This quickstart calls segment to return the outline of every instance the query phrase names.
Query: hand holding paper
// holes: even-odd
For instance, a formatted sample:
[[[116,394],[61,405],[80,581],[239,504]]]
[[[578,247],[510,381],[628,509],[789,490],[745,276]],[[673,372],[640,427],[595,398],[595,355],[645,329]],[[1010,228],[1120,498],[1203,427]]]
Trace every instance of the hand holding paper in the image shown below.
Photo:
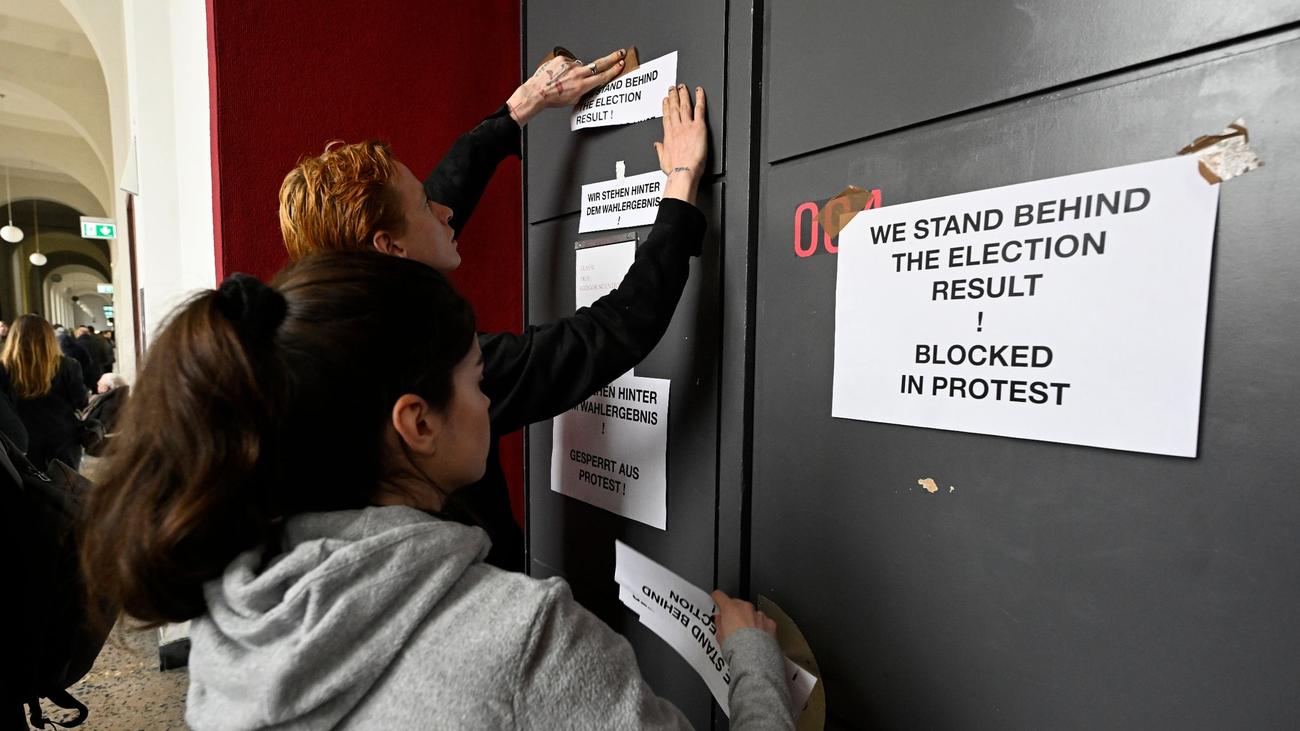
[[[712,596],[620,541],[615,541],[616,561],[615,578],[621,603],[636,613],[641,623],[661,638],[680,655],[703,680],[723,712],[730,716],[729,693],[731,670],[724,653],[723,642],[733,631],[749,627],[761,628],[776,639],[776,624],[746,601],[731,598],[721,591],[715,591]],[[804,709],[818,679],[785,657],[785,680],[793,710]]]
[[[747,601],[731,598],[720,590],[715,589],[710,595],[717,607],[715,614],[715,621],[717,629],[717,637],[720,644],[724,644],[729,636],[736,630],[747,628],[758,628],[776,638],[776,623]]]
[[[569,56],[557,55],[542,64],[533,76],[520,85],[507,101],[511,116],[522,127],[542,110],[549,107],[571,107],[590,91],[609,82],[622,72],[625,64],[626,50],[619,49],[595,61],[586,63]]]

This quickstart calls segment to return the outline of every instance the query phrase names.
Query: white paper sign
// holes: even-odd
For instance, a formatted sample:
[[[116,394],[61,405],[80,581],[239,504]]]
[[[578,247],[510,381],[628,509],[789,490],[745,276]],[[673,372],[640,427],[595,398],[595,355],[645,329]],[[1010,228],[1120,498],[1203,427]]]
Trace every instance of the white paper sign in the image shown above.
[[[1196,455],[1209,275],[1219,188],[1198,175],[1196,159],[1179,157],[875,209],[859,213],[839,236],[832,416],[838,417],[1191,457]]]
[[[554,419],[551,467],[551,489],[628,518],[666,530],[666,466],[669,380],[623,375],[579,405]]]
[[[571,117],[571,130],[635,123],[649,119],[662,117],[662,102],[670,88],[677,84],[677,55],[675,51],[641,65],[636,69],[612,80],[575,107]]]
[[[784,658],[787,687],[793,708],[801,712],[805,709],[817,682],[817,677],[786,657]]]
[[[579,229],[579,233],[652,225],[655,221],[666,183],[666,174],[657,170],[652,172],[595,183],[582,186],[582,204]]]
[[[619,541],[615,541],[616,565],[615,579],[618,584],[620,601],[639,616],[640,622],[670,645],[702,678],[722,710],[729,716],[728,688],[731,678],[729,666],[716,639],[716,629],[713,618],[717,608],[708,593]],[[802,709],[806,704],[817,678],[785,657],[786,679],[793,709]]]
[[[593,246],[576,251],[575,303],[577,308],[588,307],[610,291],[618,287],[626,273],[634,262],[636,251],[636,241],[629,241]]]

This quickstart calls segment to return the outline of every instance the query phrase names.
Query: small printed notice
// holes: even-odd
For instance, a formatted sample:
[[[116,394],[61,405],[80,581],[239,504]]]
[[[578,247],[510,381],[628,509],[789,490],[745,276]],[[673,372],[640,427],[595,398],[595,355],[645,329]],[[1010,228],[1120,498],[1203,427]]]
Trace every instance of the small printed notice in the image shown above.
[[[620,242],[588,247],[576,251],[575,303],[577,308],[590,307],[598,299],[618,287],[635,260],[636,241],[631,240]]]
[[[652,225],[655,221],[667,178],[663,172],[657,170],[652,172],[600,182],[582,186],[582,204],[579,229],[579,233]]]
[[[640,622],[666,642],[699,674],[724,713],[730,716],[728,695],[731,673],[720,643],[716,639],[714,616],[717,608],[707,592],[693,585],[620,541],[616,541],[616,579],[621,602],[639,616]],[[816,677],[786,658],[785,662],[787,685],[793,710],[803,710],[816,683]]]
[[[649,119],[662,117],[662,102],[669,88],[677,84],[677,63],[678,53],[675,51],[643,64],[633,70],[612,80],[594,92],[575,107],[571,117],[571,130],[636,123]]]
[[[1196,457],[1210,271],[1219,189],[1200,175],[1196,158],[1179,157],[861,211],[839,235],[832,416],[837,417],[1188,457]]]
[[[551,469],[551,489],[614,513],[660,529],[666,529],[666,469],[669,390],[670,380],[624,375],[572,409],[554,418]]]

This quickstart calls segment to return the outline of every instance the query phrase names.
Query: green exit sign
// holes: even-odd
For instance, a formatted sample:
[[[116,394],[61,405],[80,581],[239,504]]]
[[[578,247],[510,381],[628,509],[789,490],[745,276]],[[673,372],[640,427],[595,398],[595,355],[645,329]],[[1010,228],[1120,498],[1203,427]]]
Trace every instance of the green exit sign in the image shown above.
[[[114,221],[107,219],[81,217],[81,235],[83,238],[102,239],[112,239],[116,238],[116,225]]]

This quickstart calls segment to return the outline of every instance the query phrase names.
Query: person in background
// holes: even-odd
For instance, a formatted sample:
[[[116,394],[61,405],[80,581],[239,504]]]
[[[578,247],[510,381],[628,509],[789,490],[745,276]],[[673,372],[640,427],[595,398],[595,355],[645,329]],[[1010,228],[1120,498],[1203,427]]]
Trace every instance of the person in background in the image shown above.
[[[149,350],[99,484],[88,492],[82,562],[89,589],[147,625],[192,620],[186,722],[194,729],[303,728],[690,728],[683,714],[644,683],[629,643],[575,602],[563,579],[534,579],[483,564],[490,539],[482,529],[443,519],[461,489],[482,477],[490,447],[489,399],[479,388],[484,366],[471,308],[436,270],[413,261],[363,251],[310,256],[280,274],[270,287],[244,274],[196,295],[174,313]],[[731,667],[731,729],[794,729],[774,625],[748,603],[717,594],[719,640]]]
[[[2,346],[4,341],[8,337],[9,328],[7,323],[3,321],[0,321],[0,346]]]
[[[104,395],[116,389],[127,387],[127,382],[121,375],[114,373],[104,373],[97,383],[96,395]]]
[[[523,534],[512,514],[498,450],[500,436],[567,411],[644,359],[667,330],[689,274],[691,256],[699,256],[706,225],[704,215],[694,204],[707,153],[704,90],[672,86],[663,101],[663,141],[654,143],[668,180],[653,229],[637,252],[635,262],[617,289],[572,317],[529,327],[522,333],[485,333],[478,336],[485,360],[483,391],[491,398],[492,445],[484,478],[463,491],[466,521],[483,525],[493,538],[489,564],[523,571]],[[280,193],[280,223],[286,249],[293,261],[324,251],[376,251],[421,262],[444,273],[460,266],[457,240],[500,160],[520,153],[521,126],[548,107],[568,108],[591,89],[614,78],[623,69],[625,52],[620,50],[588,64],[560,56],[547,62],[511,95],[507,103],[460,138],[423,184],[382,143],[368,142],[330,148],[320,156],[304,159],[284,178]]]
[[[0,365],[12,389],[17,413],[28,434],[27,456],[32,463],[43,470],[52,459],[59,459],[74,469],[79,466],[82,451],[79,441],[81,425],[76,412],[87,405],[88,393],[83,381],[80,365],[73,359],[62,354],[53,329],[48,322],[38,315],[30,314],[19,317],[14,323],[0,356]]]
[[[108,370],[112,370],[116,362],[116,343],[114,330],[105,330],[100,333],[108,347],[107,352],[109,356],[109,366]]]
[[[84,347],[61,325],[56,325],[53,329],[60,351],[66,356],[76,361],[79,365],[84,387],[89,391],[95,389],[99,378],[102,374],[96,365],[89,351]]]
[[[116,430],[122,408],[129,397],[130,389],[123,377],[114,373],[105,373],[98,381],[96,393],[90,397],[89,404],[84,411],[84,418],[97,420],[102,426],[107,436],[111,437]],[[103,450],[90,450],[98,452]]]
[[[116,349],[113,330],[107,330],[98,334],[104,339],[107,347],[105,351],[108,357],[108,366],[107,370],[111,371],[116,362]]]
[[[97,335],[93,324],[77,328],[77,341],[89,354],[96,368],[101,375],[110,372],[114,361],[111,345],[102,337]],[[94,383],[98,384],[100,379],[97,378]]]

